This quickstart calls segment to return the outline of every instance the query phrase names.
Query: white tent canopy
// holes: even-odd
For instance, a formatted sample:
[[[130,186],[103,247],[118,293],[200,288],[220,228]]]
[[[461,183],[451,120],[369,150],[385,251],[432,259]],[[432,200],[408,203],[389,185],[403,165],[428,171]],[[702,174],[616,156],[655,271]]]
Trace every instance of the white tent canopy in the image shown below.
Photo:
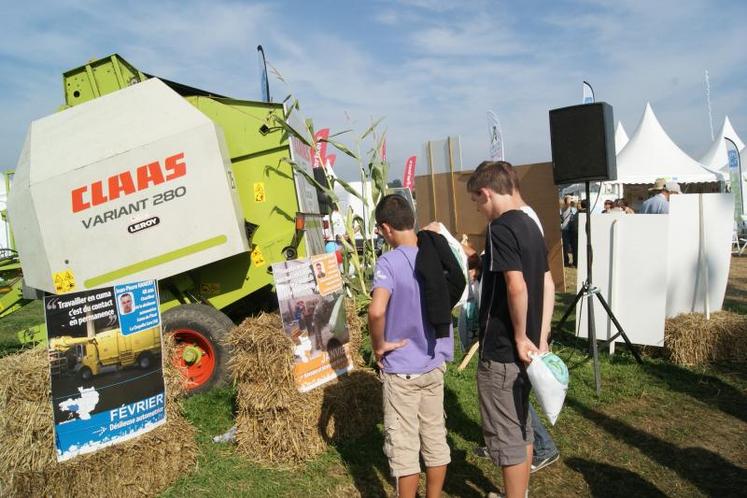
[[[690,157],[675,144],[662,127],[655,115],[649,102],[647,103],[642,117],[636,129],[625,146],[617,155],[617,180],[611,183],[631,184],[648,183],[654,183],[657,178],[666,178],[682,183],[709,182],[717,182],[723,179],[722,174],[710,170]]]
[[[699,162],[714,170],[721,170],[728,171],[728,156],[725,138],[731,139],[736,145],[739,151],[743,153],[745,145],[736,132],[730,122],[728,116],[726,116],[721,129],[707,152],[703,156]]]
[[[616,129],[614,138],[615,142],[615,152],[617,156],[620,152],[625,146],[629,142],[629,138],[621,122],[619,120]]]

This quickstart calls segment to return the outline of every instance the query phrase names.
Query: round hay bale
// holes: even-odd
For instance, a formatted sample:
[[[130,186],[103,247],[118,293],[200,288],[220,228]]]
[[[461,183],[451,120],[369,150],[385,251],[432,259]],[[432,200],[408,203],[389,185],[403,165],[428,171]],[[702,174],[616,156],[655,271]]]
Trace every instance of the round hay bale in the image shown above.
[[[181,416],[178,406],[173,402],[167,405],[167,423],[138,438],[60,463],[56,462],[52,408],[49,398],[50,393],[49,370],[46,349],[39,348],[0,358],[0,496],[99,496],[136,497],[157,495],[174,482],[180,475],[191,471],[196,465],[197,451],[194,428]]]
[[[705,315],[700,313],[683,314],[665,321],[665,354],[670,361],[680,365],[695,366],[724,361],[743,363],[747,362],[747,316],[727,311],[722,311],[711,314],[710,320],[706,320]]]

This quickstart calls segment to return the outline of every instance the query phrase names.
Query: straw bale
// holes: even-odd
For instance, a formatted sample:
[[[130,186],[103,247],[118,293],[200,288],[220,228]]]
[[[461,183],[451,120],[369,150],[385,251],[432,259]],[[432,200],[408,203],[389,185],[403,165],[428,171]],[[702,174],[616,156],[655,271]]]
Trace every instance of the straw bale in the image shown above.
[[[162,353],[164,381],[167,398],[170,401],[176,401],[184,397],[187,392],[187,385],[186,381],[187,377],[185,372],[186,368],[178,366],[173,360],[175,354],[176,344],[175,340],[172,334],[164,334],[162,343],[163,343]]]
[[[291,465],[303,463],[324,452],[331,443],[356,438],[373,429],[382,419],[381,385],[375,373],[367,368],[349,374],[307,393],[301,393],[296,390],[287,407],[258,409],[251,397],[247,397],[240,388],[237,395],[237,450],[256,463]]]
[[[349,332],[349,342],[351,355],[355,366],[365,366],[366,364],[361,354],[361,352],[363,341],[364,322],[358,313],[352,299],[346,299],[345,305],[347,321]]]
[[[256,317],[247,319],[230,333],[227,339],[227,343],[232,352],[229,368],[235,381],[261,379],[271,379],[279,384],[284,384],[293,380],[292,374],[293,360],[293,343],[283,332],[280,316],[276,313],[263,313]]]
[[[306,393],[297,393],[288,407],[262,410],[252,409],[251,399],[238,397],[237,432],[236,438],[238,451],[253,461],[264,464],[297,464],[314,457],[326,450],[326,444],[318,427],[323,399],[323,391],[319,389]]]
[[[665,332],[665,353],[670,360],[676,364],[693,366],[725,361],[743,363],[747,362],[747,316],[727,311],[721,311],[711,314],[710,320],[706,320],[704,314],[698,313],[683,314],[666,321]]]
[[[323,438],[328,441],[338,441],[356,438],[374,427],[383,419],[382,404],[382,385],[375,372],[370,369],[360,369],[341,377],[335,382],[324,387],[324,396],[319,426]]]
[[[0,359],[0,496],[107,496],[136,497],[157,495],[181,475],[195,468],[197,453],[194,428],[184,420],[176,403],[167,404],[167,423],[136,439],[58,464],[55,456],[52,408],[49,399],[49,373],[46,350],[39,348]]]
[[[237,390],[237,447],[239,452],[257,463],[292,465],[302,463],[325,451],[329,443],[357,437],[373,428],[381,418],[381,385],[373,371],[360,368],[307,393],[298,393],[293,376],[293,344],[283,331],[279,315],[264,315],[246,320],[231,332],[227,342],[232,349],[232,358],[229,364]],[[360,320],[356,323],[348,317],[352,343],[361,343]],[[356,346],[353,351],[362,362]]]

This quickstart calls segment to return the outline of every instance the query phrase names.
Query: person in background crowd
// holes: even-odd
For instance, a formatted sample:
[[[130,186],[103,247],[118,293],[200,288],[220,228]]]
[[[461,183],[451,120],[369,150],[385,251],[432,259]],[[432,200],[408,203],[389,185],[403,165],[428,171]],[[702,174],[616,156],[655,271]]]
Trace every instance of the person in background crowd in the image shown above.
[[[577,215],[577,210],[570,196],[564,196],[563,207],[560,214],[561,220],[561,231],[563,247],[564,262],[564,266],[571,267],[571,256],[573,253],[573,239],[575,234],[573,232],[573,222]],[[572,263],[575,265],[575,258]]]
[[[671,194],[680,194],[681,192],[679,184],[673,181],[668,181],[664,178],[657,178],[654,186],[648,190],[656,194],[644,202],[641,208],[641,214],[669,214],[669,202]]]
[[[579,202],[577,207],[575,202],[571,203],[572,207],[576,207],[577,211],[576,214],[571,221],[570,227],[571,235],[571,246],[572,262],[571,267],[577,268],[578,264],[578,224],[579,218],[578,213],[586,213],[586,200],[584,199]]]
[[[615,208],[625,213],[626,214],[635,214],[634,210],[628,206],[627,202],[624,198],[620,198],[615,201]]]
[[[604,201],[604,208],[602,211],[603,214],[609,213],[613,208],[614,206],[614,201],[608,199]]]

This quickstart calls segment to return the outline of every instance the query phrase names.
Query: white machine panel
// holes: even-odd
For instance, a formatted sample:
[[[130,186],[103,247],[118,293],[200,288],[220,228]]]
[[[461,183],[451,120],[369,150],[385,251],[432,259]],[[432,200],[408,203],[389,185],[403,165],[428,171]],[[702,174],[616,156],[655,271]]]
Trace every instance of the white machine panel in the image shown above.
[[[55,293],[81,290],[136,280],[165,278],[248,250],[243,220],[222,130],[210,120],[162,82],[154,78],[31,123],[9,197],[9,213],[27,285]]]

